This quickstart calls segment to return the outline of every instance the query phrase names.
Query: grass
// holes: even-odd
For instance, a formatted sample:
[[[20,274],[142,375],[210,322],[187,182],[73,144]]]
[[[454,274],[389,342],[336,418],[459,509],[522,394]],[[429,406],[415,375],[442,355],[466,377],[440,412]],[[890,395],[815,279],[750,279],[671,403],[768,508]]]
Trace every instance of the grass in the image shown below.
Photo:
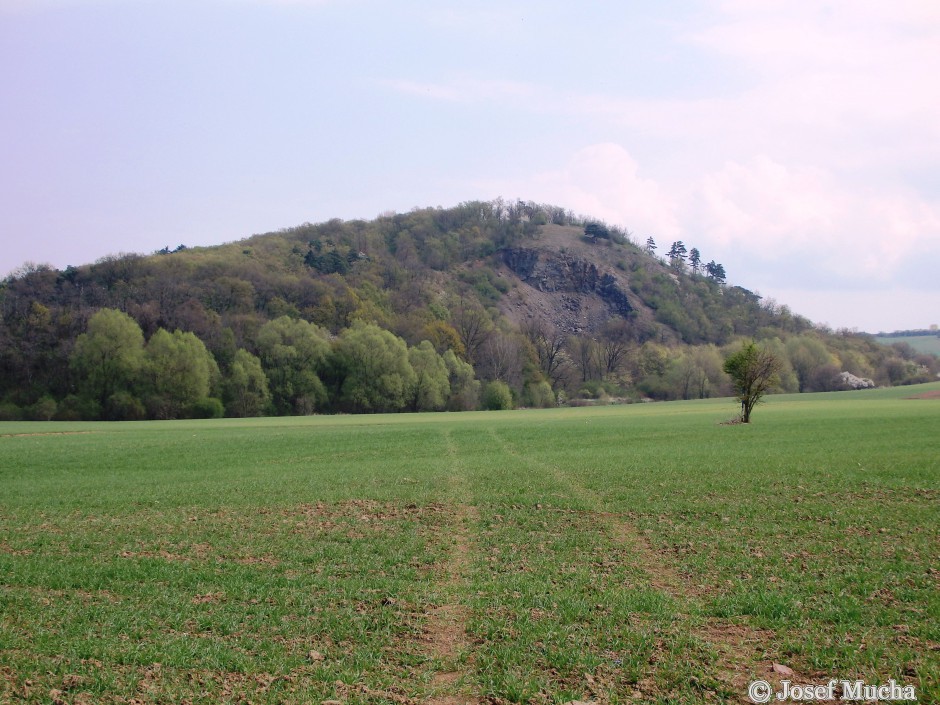
[[[746,683],[783,663],[803,682],[826,683],[830,678],[913,684],[922,703],[940,702],[940,401],[905,398],[938,386],[771,398],[756,410],[751,426],[720,426],[737,409],[729,400],[516,412],[102,424],[0,424],[0,702],[432,702],[453,705],[481,702],[745,702]]]
[[[885,345],[891,345],[895,343],[902,342],[909,344],[915,350],[920,353],[927,354],[940,355],[940,333],[935,335],[913,336],[875,336],[876,341]]]

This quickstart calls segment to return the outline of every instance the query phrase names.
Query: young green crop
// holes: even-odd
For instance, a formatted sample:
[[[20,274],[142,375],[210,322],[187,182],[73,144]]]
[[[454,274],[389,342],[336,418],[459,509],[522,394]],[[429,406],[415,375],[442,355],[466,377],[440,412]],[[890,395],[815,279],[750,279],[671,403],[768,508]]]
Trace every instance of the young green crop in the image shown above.
[[[749,426],[721,424],[736,412],[733,400],[514,412],[97,424],[0,424],[0,701],[67,702],[430,702],[740,702],[753,678],[779,679],[771,665],[787,665],[802,682],[826,683],[830,678],[914,684],[921,702],[940,701],[940,536],[939,399],[905,399],[936,386],[818,395],[773,396]]]

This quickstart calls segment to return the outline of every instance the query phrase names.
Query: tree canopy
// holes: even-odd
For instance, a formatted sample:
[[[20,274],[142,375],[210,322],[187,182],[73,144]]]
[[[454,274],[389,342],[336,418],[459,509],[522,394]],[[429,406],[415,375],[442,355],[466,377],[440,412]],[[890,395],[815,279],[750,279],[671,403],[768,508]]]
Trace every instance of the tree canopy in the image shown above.
[[[749,423],[752,411],[766,393],[779,383],[778,375],[781,368],[781,361],[771,352],[751,341],[742,345],[740,349],[725,360],[724,371],[729,375],[741,406],[741,414],[740,418],[743,423]]]

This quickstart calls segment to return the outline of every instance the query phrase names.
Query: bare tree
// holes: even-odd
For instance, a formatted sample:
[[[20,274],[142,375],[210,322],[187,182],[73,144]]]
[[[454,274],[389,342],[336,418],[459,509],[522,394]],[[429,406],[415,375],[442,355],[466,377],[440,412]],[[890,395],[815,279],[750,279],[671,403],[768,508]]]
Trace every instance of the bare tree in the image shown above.
[[[605,379],[620,375],[627,363],[633,344],[628,324],[621,319],[611,321],[604,329],[599,344],[599,352],[603,370],[602,374]]]
[[[539,319],[532,319],[522,326],[522,333],[531,344],[537,355],[540,369],[554,387],[561,383],[566,376],[569,359],[565,349],[566,337],[563,332]]]
[[[521,384],[522,370],[526,355],[523,342],[517,336],[500,331],[493,331],[487,338],[479,351],[479,369],[481,377],[492,380],[498,380],[506,383],[516,388]]]
[[[488,314],[481,306],[462,299],[453,310],[451,323],[457,332],[465,351],[467,361],[475,366],[479,361],[479,352],[492,331],[492,323]]]
[[[599,344],[594,340],[585,336],[571,336],[566,343],[570,355],[579,373],[582,382],[587,382],[602,376],[601,363],[601,350]]]

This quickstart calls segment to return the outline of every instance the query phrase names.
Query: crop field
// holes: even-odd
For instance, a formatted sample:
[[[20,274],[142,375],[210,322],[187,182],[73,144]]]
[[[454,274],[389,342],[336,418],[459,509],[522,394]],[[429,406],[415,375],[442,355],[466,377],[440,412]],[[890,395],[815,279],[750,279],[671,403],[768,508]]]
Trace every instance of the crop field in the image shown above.
[[[0,702],[87,703],[376,703],[452,705],[499,703],[748,702],[747,684],[755,678],[822,685],[832,678],[914,686],[921,703],[940,703],[940,401],[937,384],[912,388],[776,397],[757,408],[750,426],[721,424],[737,412],[731,400],[512,412],[132,423],[0,423]]]
[[[889,345],[900,342],[907,343],[918,352],[926,354],[940,355],[940,336],[936,335],[928,336],[878,336],[874,339],[882,344]]]

